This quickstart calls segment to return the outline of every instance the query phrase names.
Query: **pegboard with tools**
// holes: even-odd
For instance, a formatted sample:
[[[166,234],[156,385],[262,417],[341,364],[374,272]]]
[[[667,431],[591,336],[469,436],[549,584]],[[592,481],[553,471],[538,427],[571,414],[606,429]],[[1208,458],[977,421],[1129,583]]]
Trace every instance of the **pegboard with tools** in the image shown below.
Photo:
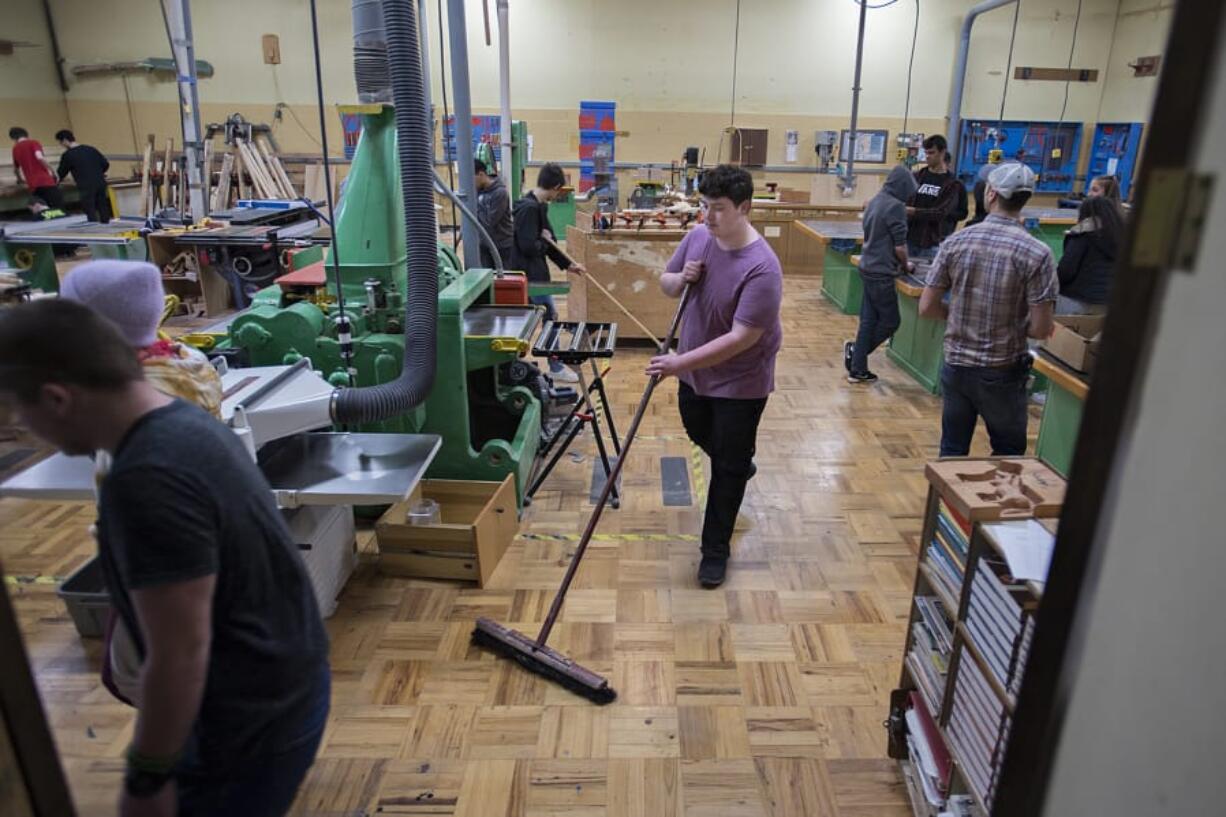
[[[1128,199],[1144,127],[1142,123],[1100,123],[1096,126],[1091,146],[1085,186],[1088,190],[1090,180],[1098,176],[1115,176],[1119,180],[1121,197]]]
[[[1073,192],[1083,124],[1072,122],[1042,122],[979,120],[964,120],[957,162],[957,174],[968,190],[972,188],[983,165],[994,161],[1022,161],[1038,174],[1037,193],[1068,193]]]

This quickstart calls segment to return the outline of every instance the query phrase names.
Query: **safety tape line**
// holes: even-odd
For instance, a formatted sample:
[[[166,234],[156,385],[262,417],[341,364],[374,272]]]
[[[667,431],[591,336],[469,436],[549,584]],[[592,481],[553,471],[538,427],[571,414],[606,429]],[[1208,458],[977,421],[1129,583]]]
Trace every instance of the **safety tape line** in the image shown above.
[[[9,585],[59,585],[64,579],[60,577],[37,575],[5,575],[5,583]]]
[[[697,505],[705,505],[706,493],[707,489],[703,464],[703,452],[697,444],[691,443],[690,463],[694,487],[694,494]]]
[[[596,534],[592,535],[592,541],[620,542],[663,541],[698,541],[700,537],[693,534],[644,534],[623,533],[619,534]],[[577,534],[522,533],[517,536],[521,539],[540,541],[558,541],[569,542],[581,540],[581,536]]]

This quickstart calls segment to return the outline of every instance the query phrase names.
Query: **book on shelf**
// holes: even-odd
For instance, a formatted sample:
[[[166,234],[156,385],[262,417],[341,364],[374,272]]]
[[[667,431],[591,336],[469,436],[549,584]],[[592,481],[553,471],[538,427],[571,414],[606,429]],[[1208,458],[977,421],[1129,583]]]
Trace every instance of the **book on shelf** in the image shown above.
[[[945,806],[945,810],[939,813],[938,817],[972,817],[974,813],[974,799],[969,795],[952,795],[947,800]]]
[[[931,711],[940,711],[941,695],[944,690],[944,686],[936,686],[924,669],[922,660],[913,649],[907,653],[905,662],[914,681],[925,701]]]
[[[953,634],[950,622],[953,616],[950,611],[945,610],[944,605],[937,596],[915,596],[915,603],[922,619],[927,629],[935,638],[942,653],[948,655],[952,649]]]
[[[913,692],[909,697],[910,706],[905,714],[908,731],[908,744],[914,746],[916,758],[913,762],[921,777],[925,795],[931,805],[942,806],[949,792],[952,770],[952,762],[927,705],[920,696]]]

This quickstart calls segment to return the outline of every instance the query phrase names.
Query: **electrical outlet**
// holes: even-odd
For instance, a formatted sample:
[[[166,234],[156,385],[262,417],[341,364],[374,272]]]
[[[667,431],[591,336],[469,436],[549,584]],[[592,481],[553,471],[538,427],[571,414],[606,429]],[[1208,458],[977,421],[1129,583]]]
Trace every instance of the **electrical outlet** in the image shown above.
[[[266,34],[262,36],[262,46],[263,60],[265,64],[276,65],[281,64],[281,58],[279,48],[279,36],[275,34]]]

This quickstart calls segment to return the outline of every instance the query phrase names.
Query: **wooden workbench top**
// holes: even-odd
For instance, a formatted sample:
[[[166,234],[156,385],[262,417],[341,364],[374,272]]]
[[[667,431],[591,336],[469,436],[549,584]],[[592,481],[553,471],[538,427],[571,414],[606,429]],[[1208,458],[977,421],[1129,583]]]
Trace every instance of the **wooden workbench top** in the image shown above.
[[[789,210],[822,211],[844,213],[861,213],[864,208],[862,204],[848,203],[824,204],[803,203],[761,200],[753,200],[752,210]]]
[[[1035,354],[1033,367],[1035,371],[1044,375],[1082,401],[1086,399],[1089,389],[1087,376],[1075,371],[1040,348]]]

